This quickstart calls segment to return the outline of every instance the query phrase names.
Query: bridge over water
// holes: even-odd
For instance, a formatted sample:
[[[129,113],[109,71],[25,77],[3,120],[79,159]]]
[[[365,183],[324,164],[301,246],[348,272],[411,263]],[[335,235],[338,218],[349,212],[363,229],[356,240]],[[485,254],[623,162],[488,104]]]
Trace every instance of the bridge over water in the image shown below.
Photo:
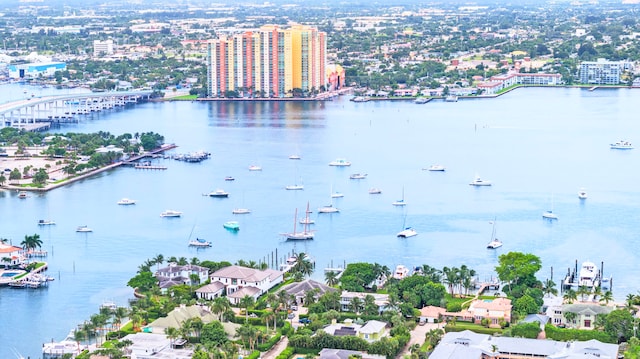
[[[52,123],[62,122],[72,120],[77,116],[114,108],[119,106],[146,101],[151,97],[152,91],[119,91],[117,92],[81,93],[62,95],[36,97],[0,104],[0,128],[7,127],[12,127],[24,129],[28,131],[36,131],[48,129]]]

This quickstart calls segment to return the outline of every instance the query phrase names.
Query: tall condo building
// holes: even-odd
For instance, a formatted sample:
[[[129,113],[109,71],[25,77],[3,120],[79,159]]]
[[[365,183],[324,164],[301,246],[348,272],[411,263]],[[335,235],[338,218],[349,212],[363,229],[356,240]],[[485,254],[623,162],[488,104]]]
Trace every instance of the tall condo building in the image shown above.
[[[326,34],[310,26],[295,25],[283,30],[276,25],[262,26],[258,31],[250,31],[209,41],[207,49],[207,70],[208,86],[207,93],[209,97],[223,97],[233,91],[258,97],[292,97],[297,91],[305,92],[322,91],[326,90]]]

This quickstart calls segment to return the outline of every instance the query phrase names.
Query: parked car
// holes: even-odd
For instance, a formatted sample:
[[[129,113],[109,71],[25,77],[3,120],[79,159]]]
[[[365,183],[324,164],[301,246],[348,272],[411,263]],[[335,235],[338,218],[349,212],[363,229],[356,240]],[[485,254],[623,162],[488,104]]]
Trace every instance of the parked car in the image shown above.
[[[296,311],[298,310],[298,307],[296,305],[292,305],[291,308],[291,310]]]
[[[311,322],[311,320],[307,318],[300,318],[299,321],[299,323],[308,324],[312,323]]]
[[[295,316],[295,314],[293,313],[289,313],[287,317],[289,319],[293,319]]]

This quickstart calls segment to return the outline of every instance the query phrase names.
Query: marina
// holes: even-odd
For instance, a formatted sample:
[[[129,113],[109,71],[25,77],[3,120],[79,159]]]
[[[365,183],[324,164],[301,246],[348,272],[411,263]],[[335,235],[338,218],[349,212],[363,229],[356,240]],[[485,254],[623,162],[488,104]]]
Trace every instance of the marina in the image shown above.
[[[575,259],[604,261],[607,275],[615,276],[614,297],[622,302],[626,294],[638,292],[635,265],[640,259],[640,244],[636,239],[640,209],[635,204],[640,197],[630,163],[635,163],[636,151],[613,151],[607,145],[626,134],[632,140],[640,135],[640,124],[630,116],[640,94],[634,90],[598,90],[525,88],[494,99],[449,103],[433,101],[419,107],[410,102],[373,101],[360,103],[342,97],[330,102],[199,102],[141,103],[128,110],[93,113],[55,131],[130,133],[152,131],[165,135],[167,143],[207,149],[216,154],[200,164],[148,157],[153,164],[170,166],[168,171],[140,171],[125,167],[109,169],[47,192],[30,192],[28,199],[19,199],[16,191],[0,191],[0,223],[4,237],[18,245],[26,234],[38,233],[48,254],[49,273],[57,279],[39,290],[16,290],[0,287],[3,308],[11,308],[12,315],[3,316],[0,326],[3,342],[16,343],[16,349],[25,356],[40,357],[42,344],[63,339],[69,329],[93,315],[106,297],[123,306],[134,295],[126,284],[141,263],[158,255],[234,262],[240,259],[273,262],[266,255],[277,249],[280,256],[292,250],[311,254],[319,264],[335,261],[380,263],[392,269],[401,264],[410,269],[425,263],[437,268],[466,265],[485,277],[491,277],[499,256],[512,250],[536,254],[542,259],[541,281],[547,278],[548,267],[567,268]],[[295,208],[303,209],[309,201],[316,236],[310,241],[284,241],[280,233],[291,229]],[[405,209],[390,204],[401,197],[403,186],[406,194],[407,221],[420,235],[401,241],[395,236],[402,227]],[[505,241],[502,248],[486,250],[490,230],[487,219],[500,217],[499,237]],[[216,243],[210,249],[187,246],[187,235],[196,221],[203,238]],[[285,191],[283,187],[292,179],[294,162],[304,180],[305,191]],[[331,203],[332,187],[345,195],[332,203],[341,213],[320,214],[315,210]],[[549,194],[554,193],[554,211],[563,215],[560,221],[543,221],[540,213],[550,208]],[[223,187],[234,198],[217,200],[202,196],[202,192]],[[476,172],[493,181],[493,187],[477,188],[468,185]],[[542,103],[555,116],[541,116],[521,109]],[[164,208],[184,211],[183,219],[159,218]],[[326,165],[335,158],[348,158],[354,170]],[[221,225],[233,218],[241,219],[241,231],[228,231]],[[421,171],[421,167],[433,163],[447,164],[446,172]],[[73,233],[77,226],[86,223],[95,231],[91,234]],[[124,195],[138,202],[125,208],[115,204]],[[349,180],[350,173],[367,171],[367,180]],[[580,187],[589,189],[589,199],[580,201],[576,196]],[[234,207],[251,207],[251,214],[232,215]],[[55,218],[56,225],[38,226],[38,219]],[[324,281],[323,269],[316,269],[312,279]],[[262,165],[264,171],[247,171],[251,163]],[[292,153],[304,154],[302,161],[288,160]],[[7,348],[0,348],[0,357],[12,357]],[[369,194],[370,188],[381,189],[380,193]],[[230,174],[235,181],[223,181]]]

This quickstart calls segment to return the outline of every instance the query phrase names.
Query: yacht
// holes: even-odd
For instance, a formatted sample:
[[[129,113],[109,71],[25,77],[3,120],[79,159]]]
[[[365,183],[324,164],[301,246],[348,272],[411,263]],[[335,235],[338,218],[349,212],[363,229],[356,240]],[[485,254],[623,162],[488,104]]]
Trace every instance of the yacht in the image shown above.
[[[331,198],[343,198],[344,196],[344,194],[340,192],[334,192],[331,194]]]
[[[294,160],[300,160],[301,158],[301,156],[297,155],[293,154],[295,155],[291,155],[290,154],[289,159]]]
[[[350,174],[350,179],[365,179],[367,176],[367,174],[364,174],[356,173],[351,175]]]
[[[487,245],[487,249],[496,249],[502,246],[503,244],[499,239],[495,238],[494,239],[490,241]]]
[[[433,164],[435,165],[432,165],[427,168],[423,168],[423,170],[434,171],[445,171],[445,167],[441,165],[437,164]]]
[[[396,235],[398,236],[396,237],[403,238],[407,238],[415,236],[418,234],[416,230],[411,227],[407,227]]]
[[[579,273],[578,286],[585,286],[589,288],[592,288],[598,285],[600,275],[600,271],[594,263],[590,262],[583,262],[580,269]]]
[[[237,208],[232,210],[232,214],[247,214],[251,213],[250,209],[244,208]]]
[[[131,199],[125,198],[123,198],[116,203],[119,205],[132,205],[136,203],[136,201]]]
[[[546,219],[552,219],[550,220],[558,219],[558,217],[552,210],[548,210],[548,211],[543,212],[542,217]]]
[[[211,243],[210,242],[205,240],[206,239],[199,238],[197,238],[194,240],[189,241],[189,246],[198,247],[210,247],[211,245]]]
[[[585,188],[581,188],[578,193],[578,198],[581,199],[587,199],[588,196]]]
[[[257,165],[253,165],[249,166],[249,171],[262,171],[262,167]]]
[[[182,213],[182,212],[174,210],[166,210],[159,215],[162,217],[181,217]]]
[[[304,185],[299,185],[296,184],[292,185],[288,185],[284,188],[287,190],[302,190],[304,189]]]
[[[484,180],[479,177],[481,176],[476,175],[476,176],[474,179],[469,185],[476,186],[491,186],[492,184],[490,181]]]
[[[227,176],[223,179],[226,181],[234,181],[235,179],[235,178],[231,176]]]
[[[84,225],[76,228],[76,232],[92,232],[92,229],[85,225]]]
[[[370,188],[368,192],[370,194],[381,194],[381,189],[377,188]]]
[[[609,145],[611,149],[621,149],[623,150],[628,149],[632,149],[634,148],[632,144],[629,142],[625,140],[621,140]]]
[[[339,211],[340,210],[331,204],[329,205],[328,205],[318,208],[318,213],[338,213]]]
[[[239,228],[239,223],[236,221],[228,221],[223,224],[223,227],[229,230],[233,231],[237,231],[241,228]]]
[[[216,189],[216,190],[209,193],[208,196],[212,197],[223,198],[227,198],[229,195],[229,193],[221,189]]]
[[[395,270],[392,277],[400,280],[408,276],[409,274],[409,269],[403,265],[398,265]]]
[[[341,158],[339,158],[335,160],[330,162],[329,165],[330,166],[335,166],[342,167],[351,166],[351,162],[347,161],[348,160]]]
[[[446,95],[445,102],[457,102],[458,100],[458,96],[451,94],[447,96]]]
[[[428,102],[429,102],[430,99],[426,97],[418,97],[420,98],[416,98],[414,101],[415,104],[424,104]]]
[[[55,222],[51,220],[46,220],[42,219],[38,221],[38,225],[42,226],[47,225],[55,225]]]
[[[27,198],[27,192],[25,191],[20,191],[18,195],[18,198],[25,199],[23,198]]]

